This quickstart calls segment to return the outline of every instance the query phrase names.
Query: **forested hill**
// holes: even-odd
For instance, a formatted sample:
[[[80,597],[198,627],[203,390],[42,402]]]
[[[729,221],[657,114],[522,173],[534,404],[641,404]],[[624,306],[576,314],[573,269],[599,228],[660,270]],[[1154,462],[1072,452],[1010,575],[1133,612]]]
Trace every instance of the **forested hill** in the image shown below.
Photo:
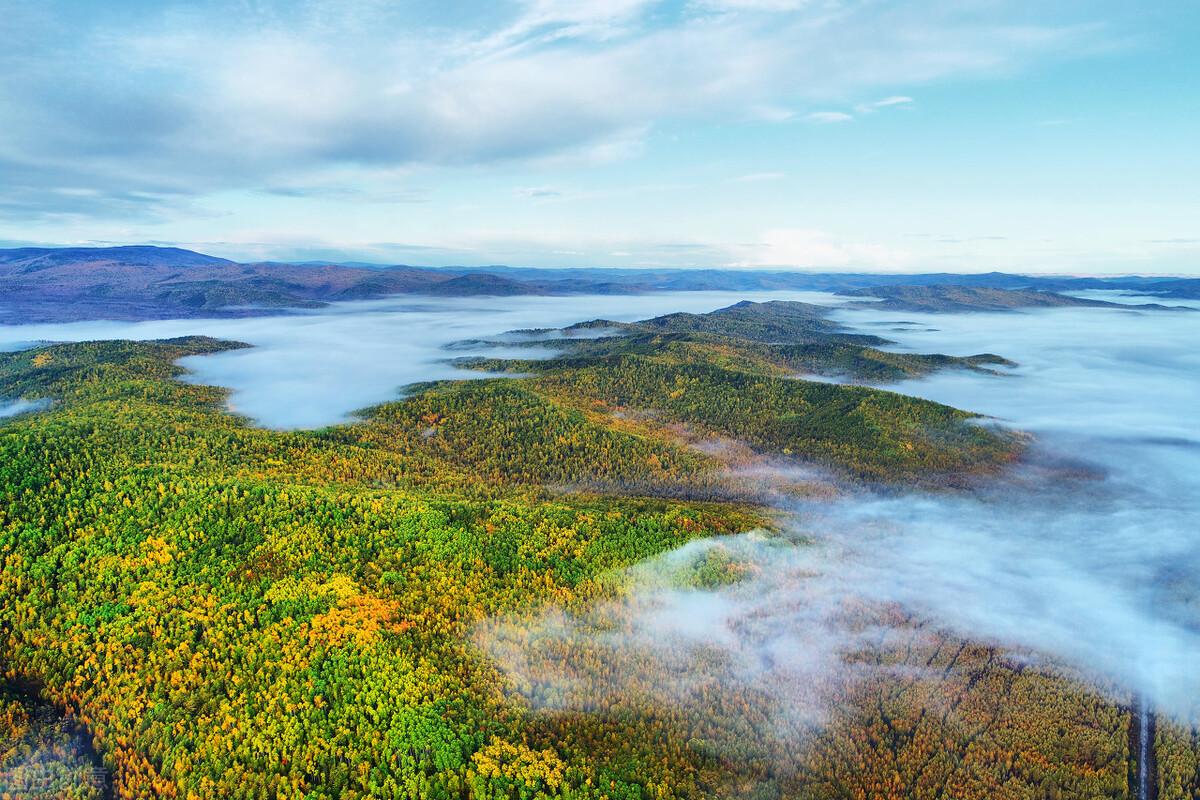
[[[240,263],[178,248],[133,246],[102,248],[24,248],[0,250],[0,324],[104,318],[129,319],[273,314],[292,309],[315,308],[333,301],[376,298],[398,294],[449,296],[488,296],[594,294],[713,290],[732,291],[802,290],[845,291],[903,285],[924,287],[953,286],[1045,292],[1087,289],[1118,289],[1176,298],[1200,297],[1200,279],[1062,278],[1003,274],[887,274],[695,269],[652,270],[636,269],[555,269],[383,266],[331,263]]]
[[[555,348],[563,353],[555,359],[530,361],[498,360],[474,357],[459,359],[459,364],[480,369],[539,373],[556,371],[562,365],[592,364],[627,357],[673,358],[682,363],[713,363],[738,370],[785,377],[821,376],[849,383],[885,384],[928,374],[939,369],[969,369],[994,373],[1000,368],[1016,366],[1003,357],[988,352],[964,357],[894,352],[879,348],[892,342],[878,336],[855,333],[830,318],[831,308],[795,301],[742,302],[705,314],[675,313],[632,323],[596,319],[559,330],[517,331],[492,342],[509,348],[523,339],[528,346]]]
[[[842,292],[845,296],[869,298],[873,300],[858,303],[859,307],[887,310],[929,312],[1011,311],[1023,309],[1081,307],[1133,308],[1144,310],[1165,310],[1173,307],[1153,303],[1121,304],[1102,300],[1081,298],[1049,291],[1026,289],[1006,289],[944,285],[934,286],[880,286]]]

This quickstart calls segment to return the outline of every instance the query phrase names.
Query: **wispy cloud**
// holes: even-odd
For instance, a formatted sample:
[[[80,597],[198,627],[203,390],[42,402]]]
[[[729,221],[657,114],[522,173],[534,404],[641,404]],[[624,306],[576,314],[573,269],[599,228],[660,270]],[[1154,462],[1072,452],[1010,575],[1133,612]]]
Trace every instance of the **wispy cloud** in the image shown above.
[[[853,115],[839,111],[818,111],[806,114],[805,119],[810,122],[822,124],[830,124],[850,121],[854,119]]]
[[[855,105],[854,112],[859,115],[868,115],[884,109],[909,107],[915,102],[910,96],[893,95],[879,100]],[[856,115],[846,111],[824,110],[810,113],[805,116],[806,121],[823,124],[846,122],[854,120]]]
[[[900,95],[894,95],[882,99],[867,103],[860,104],[855,107],[857,112],[861,114],[871,113],[878,110],[893,107],[903,107],[910,106],[915,102],[912,97]]]
[[[513,195],[520,198],[541,199],[558,198],[564,195],[562,191],[551,187],[543,186],[534,186],[532,187],[518,187],[513,190]]]
[[[751,109],[749,113],[752,119],[762,120],[766,122],[781,123],[795,119],[797,115],[795,111],[787,108],[776,106],[761,106]]]

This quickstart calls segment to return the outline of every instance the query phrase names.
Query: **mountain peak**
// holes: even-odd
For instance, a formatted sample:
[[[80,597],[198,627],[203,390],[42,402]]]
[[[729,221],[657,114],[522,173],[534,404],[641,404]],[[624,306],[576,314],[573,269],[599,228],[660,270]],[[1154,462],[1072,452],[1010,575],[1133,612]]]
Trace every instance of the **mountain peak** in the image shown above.
[[[39,269],[67,264],[94,263],[120,264],[130,266],[158,266],[181,267],[226,265],[235,263],[230,260],[175,247],[162,247],[151,245],[128,245],[108,247],[30,247],[0,250],[0,263]]]

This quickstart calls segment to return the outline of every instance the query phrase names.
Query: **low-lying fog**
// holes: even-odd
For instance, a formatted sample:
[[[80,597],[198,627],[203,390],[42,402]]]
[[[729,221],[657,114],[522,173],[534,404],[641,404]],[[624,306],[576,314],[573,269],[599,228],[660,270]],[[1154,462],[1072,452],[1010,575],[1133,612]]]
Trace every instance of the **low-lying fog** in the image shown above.
[[[1177,718],[1200,722],[1200,430],[1200,313],[1070,309],[1014,314],[917,314],[845,309],[836,314],[847,323],[900,341],[899,349],[964,355],[990,351],[1021,362],[1008,376],[950,371],[893,388],[991,415],[1037,436],[1029,461],[990,487],[971,494],[877,494],[854,491],[837,500],[801,502],[789,508],[790,531],[773,540],[758,535],[696,543],[633,570],[633,597],[578,619],[555,613],[521,631],[499,624],[480,637],[533,702],[588,707],[597,691],[624,692],[649,683],[652,698],[684,701],[691,687],[719,682],[777,695],[778,716],[790,722],[821,719],[824,688],[851,673],[844,658],[864,645],[864,630],[846,619],[846,607],[893,603],[957,635],[1007,646],[1115,685],[1120,700],[1137,691]],[[659,681],[620,677],[618,687],[585,688],[576,671],[545,663],[548,652],[604,646],[611,660],[662,666]],[[753,566],[748,580],[717,590],[681,589],[665,577],[714,549]]]
[[[352,412],[397,397],[401,387],[415,382],[453,378],[478,378],[480,373],[454,369],[445,359],[479,352],[499,356],[537,357],[538,350],[526,349],[446,352],[443,346],[460,340],[494,336],[515,329],[562,327],[597,317],[629,322],[675,311],[706,312],[743,300],[789,299],[835,305],[845,300],[819,292],[682,292],[638,295],[486,298],[434,298],[406,297],[340,303],[315,311],[257,318],[128,322],[104,321],[0,327],[0,351],[27,347],[39,341],[76,341],[98,339],[153,339],[198,334],[247,342],[255,348],[185,359],[180,363],[192,372],[191,381],[232,388],[231,407],[262,425],[277,428],[314,428],[345,421]]]
[[[4,400],[0,399],[0,418],[22,414],[41,409],[46,406],[46,403],[39,401],[33,401],[19,398],[14,400]]]

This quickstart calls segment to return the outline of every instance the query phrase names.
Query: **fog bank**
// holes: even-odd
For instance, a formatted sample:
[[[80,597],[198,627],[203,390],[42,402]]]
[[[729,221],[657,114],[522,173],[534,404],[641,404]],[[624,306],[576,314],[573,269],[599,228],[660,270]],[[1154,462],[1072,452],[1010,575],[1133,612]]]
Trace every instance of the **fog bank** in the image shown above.
[[[277,428],[312,428],[343,422],[356,410],[396,398],[402,386],[422,381],[483,377],[479,372],[456,369],[445,360],[474,354],[531,358],[549,353],[529,348],[443,350],[447,344],[501,334],[509,330],[562,327],[599,317],[628,322],[675,311],[707,312],[744,300],[797,300],[835,304],[844,300],[819,292],[680,292],[634,295],[486,298],[423,298],[411,296],[333,304],[326,308],[287,315],[237,319],[144,321],[135,323],[106,321],[35,325],[0,325],[0,350],[17,349],[42,341],[77,341],[97,339],[154,339],[198,334],[247,342],[254,348],[182,359],[192,381],[231,388],[230,408],[263,426]]]

